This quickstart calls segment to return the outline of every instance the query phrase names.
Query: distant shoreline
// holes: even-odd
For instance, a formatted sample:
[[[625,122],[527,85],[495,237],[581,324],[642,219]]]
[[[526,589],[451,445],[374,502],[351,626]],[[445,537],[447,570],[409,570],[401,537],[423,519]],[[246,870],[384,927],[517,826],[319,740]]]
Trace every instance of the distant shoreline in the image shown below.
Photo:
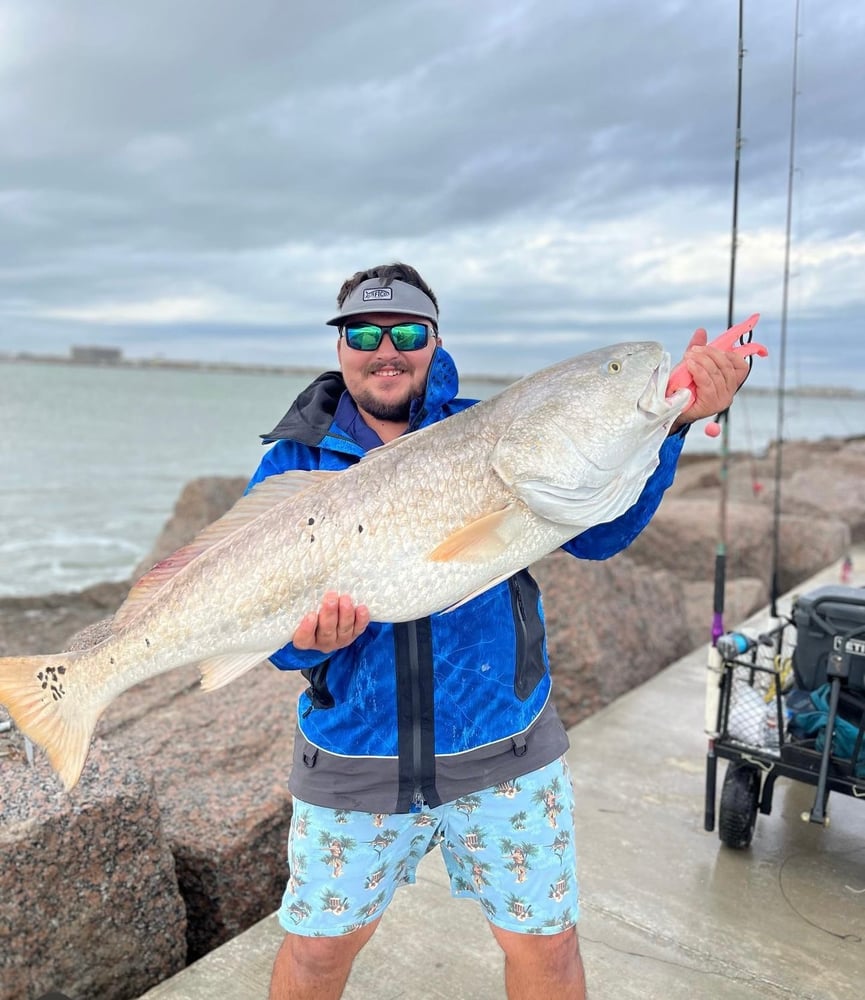
[[[101,360],[74,358],[67,355],[43,355],[19,352],[14,354],[0,353],[0,363],[30,363],[92,368],[172,370],[298,376],[316,377],[326,369],[320,366],[305,366],[250,364],[234,362],[199,361],[159,358],[123,358],[115,360]],[[505,386],[517,380],[520,376],[477,374],[461,375],[462,381],[485,382]]]
[[[70,367],[192,371],[314,377],[326,370],[320,366],[306,366],[247,364],[236,362],[201,361],[160,358],[124,358],[108,360],[100,360],[76,358],[65,355],[45,355],[26,352],[0,353],[0,363],[29,363],[72,366]],[[785,388],[785,395],[793,397],[865,399],[865,391],[839,386],[797,386]],[[482,382],[505,387],[522,376],[463,373],[460,381]],[[776,387],[746,386],[740,391],[744,394],[754,396],[773,396],[777,394]]]

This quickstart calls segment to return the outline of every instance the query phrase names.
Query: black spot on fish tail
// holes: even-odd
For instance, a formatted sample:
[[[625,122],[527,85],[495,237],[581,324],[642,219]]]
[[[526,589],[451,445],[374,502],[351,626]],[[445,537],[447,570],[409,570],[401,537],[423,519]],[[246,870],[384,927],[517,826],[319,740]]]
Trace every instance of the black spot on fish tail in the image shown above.
[[[151,644],[149,638],[145,637],[145,643],[148,648],[149,648]]]
[[[308,525],[312,526],[315,522],[315,519],[312,517],[311,516],[308,520]]]
[[[56,666],[50,665],[43,671],[37,672],[37,677],[40,681],[42,690],[50,689],[53,700],[58,701],[62,699],[66,693],[63,684],[59,679],[66,671],[65,666],[61,665]]]
[[[363,525],[358,525],[358,532],[361,533],[364,531]]]

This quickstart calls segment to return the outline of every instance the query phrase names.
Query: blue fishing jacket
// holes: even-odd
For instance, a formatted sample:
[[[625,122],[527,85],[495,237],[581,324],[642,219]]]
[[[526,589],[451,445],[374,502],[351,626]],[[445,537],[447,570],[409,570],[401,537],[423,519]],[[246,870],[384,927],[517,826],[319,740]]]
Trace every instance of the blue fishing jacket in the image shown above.
[[[297,798],[334,808],[352,808],[375,812],[404,812],[425,801],[430,807],[511,779],[552,761],[567,748],[567,739],[550,700],[551,682],[540,593],[528,570],[524,570],[453,611],[398,625],[372,622],[353,644],[328,655],[287,645],[270,658],[280,670],[301,669],[310,684],[299,700],[294,764],[289,786]],[[326,372],[304,390],[274,430],[261,438],[272,444],[247,488],[270,476],[294,469],[341,470],[358,461],[366,451],[351,433],[333,420],[345,389],[340,372]],[[626,547],[649,522],[672,479],[685,436],[679,434],[668,437],[660,451],[660,463],[633,507],[613,521],[590,528],[563,546],[573,556],[594,560],[607,558]],[[474,400],[458,398],[458,374],[450,355],[439,346],[433,355],[424,397],[412,404],[409,431],[431,424],[473,405]]]

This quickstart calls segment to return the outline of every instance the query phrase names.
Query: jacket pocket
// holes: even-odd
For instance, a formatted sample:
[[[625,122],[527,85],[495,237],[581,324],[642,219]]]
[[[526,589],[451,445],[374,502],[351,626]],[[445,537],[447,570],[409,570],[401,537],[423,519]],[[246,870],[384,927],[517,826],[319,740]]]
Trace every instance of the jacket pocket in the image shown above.
[[[310,701],[310,705],[303,714],[305,718],[313,709],[329,709],[334,707],[335,701],[327,685],[327,675],[330,664],[329,658],[314,667],[300,671],[310,684],[305,693]]]
[[[527,569],[523,570],[508,580],[515,630],[515,667],[514,690],[516,697],[521,701],[527,700],[547,672],[544,654],[545,631],[538,608],[540,596],[538,585]]]

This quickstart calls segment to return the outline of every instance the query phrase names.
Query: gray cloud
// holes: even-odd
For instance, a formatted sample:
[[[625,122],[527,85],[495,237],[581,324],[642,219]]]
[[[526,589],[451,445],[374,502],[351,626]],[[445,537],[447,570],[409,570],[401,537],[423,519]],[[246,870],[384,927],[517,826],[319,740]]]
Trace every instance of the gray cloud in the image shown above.
[[[402,257],[420,266],[440,295],[452,346],[464,368],[523,371],[600,341],[655,337],[679,351],[697,323],[718,332],[726,317],[736,84],[736,4],[617,1],[591,7],[563,1],[380,0],[289,5],[275,0],[156,2],[140,5],[84,0],[71,7],[46,0],[0,0],[0,350],[66,350],[72,342],[117,343],[129,353],[329,364],[333,347],[320,326],[343,276],[371,263]],[[861,359],[865,261],[865,113],[860,100],[865,13],[857,0],[803,4],[791,328],[802,341],[830,332],[832,348],[807,357],[807,381],[845,381]],[[746,3],[746,48],[737,304],[762,312],[761,339],[778,341],[792,81],[793,3]]]

